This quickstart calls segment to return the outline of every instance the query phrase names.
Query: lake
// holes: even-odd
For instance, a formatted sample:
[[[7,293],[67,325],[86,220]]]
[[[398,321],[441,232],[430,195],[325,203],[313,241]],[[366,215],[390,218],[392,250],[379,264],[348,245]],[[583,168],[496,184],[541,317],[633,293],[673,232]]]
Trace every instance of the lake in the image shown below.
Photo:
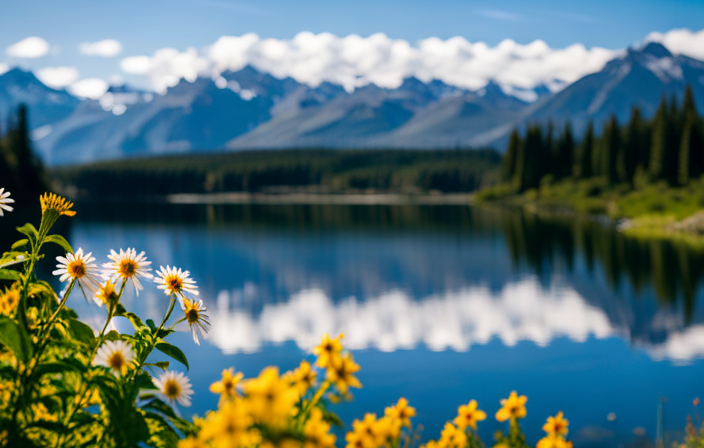
[[[69,233],[72,246],[93,252],[102,264],[111,249],[132,247],[145,251],[156,267],[169,264],[191,270],[213,323],[210,339],[196,347],[187,331],[173,337],[189,358],[195,393],[192,406],[183,412],[201,414],[218,403],[207,387],[230,365],[252,377],[272,363],[289,370],[308,354],[324,332],[345,333],[344,345],[354,352],[364,388],[354,392],[354,401],[334,407],[347,424],[367,411],[383,414],[383,408],[404,395],[417,410],[424,438],[437,438],[444,421],[453,419],[458,406],[474,398],[491,417],[479,425],[482,437],[490,446],[499,400],[515,390],[528,396],[528,417],[522,422],[531,443],[538,441],[544,419],[562,409],[570,421],[570,437],[577,446],[608,446],[649,445],[662,436],[666,443],[681,434],[704,377],[704,316],[700,283],[704,269],[704,253],[679,244],[628,239],[607,223],[592,220],[552,219],[495,207],[456,206],[252,205],[79,205]],[[126,308],[160,320],[168,301],[161,291],[149,286],[138,298],[129,292],[122,298]],[[70,305],[97,327],[104,311],[75,296]],[[119,318],[115,325],[124,332],[132,328]]]

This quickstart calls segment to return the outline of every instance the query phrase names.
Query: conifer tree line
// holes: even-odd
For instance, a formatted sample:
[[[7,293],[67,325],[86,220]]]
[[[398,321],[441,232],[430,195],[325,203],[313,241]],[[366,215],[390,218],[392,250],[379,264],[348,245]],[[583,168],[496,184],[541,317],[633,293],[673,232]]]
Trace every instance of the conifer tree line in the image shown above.
[[[40,194],[47,190],[48,180],[41,159],[35,154],[32,148],[26,106],[20,106],[10,118],[5,126],[0,128],[0,187],[12,193],[12,197],[17,200],[22,200],[26,199],[37,200]]]
[[[550,122],[545,128],[538,125],[529,125],[523,136],[517,129],[511,133],[502,168],[502,179],[518,192],[539,187],[542,179],[550,175],[554,181],[567,178],[580,179],[602,177],[609,185],[624,184],[634,185],[637,179],[649,182],[664,181],[673,186],[684,185],[704,174],[704,120],[698,115],[692,90],[688,85],[681,106],[674,96],[669,99],[664,95],[655,115],[650,121],[643,118],[639,109],[635,106],[627,123],[619,123],[614,115],[607,120],[600,135],[596,135],[593,122],[589,123],[581,141],[576,141],[569,122],[556,131]]]

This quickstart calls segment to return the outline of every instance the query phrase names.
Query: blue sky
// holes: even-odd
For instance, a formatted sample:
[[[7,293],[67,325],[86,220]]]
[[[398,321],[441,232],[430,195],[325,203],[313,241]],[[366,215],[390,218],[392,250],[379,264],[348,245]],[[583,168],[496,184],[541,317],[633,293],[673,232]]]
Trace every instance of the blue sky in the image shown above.
[[[352,2],[308,0],[291,1],[279,0],[245,1],[217,0],[127,0],[123,1],[51,0],[24,0],[20,2],[4,2],[0,16],[0,51],[28,36],[39,36],[52,46],[47,55],[36,58],[13,58],[0,52],[0,62],[8,66],[19,65],[36,70],[46,67],[75,67],[80,73],[80,78],[93,77],[105,79],[117,76],[134,83],[149,85],[145,77],[123,72],[120,66],[121,58],[139,55],[151,55],[160,48],[170,47],[183,51],[190,47],[200,49],[213,43],[220,37],[255,33],[262,38],[290,39],[303,30],[315,33],[328,32],[338,36],[356,34],[366,37],[380,32],[392,39],[404,39],[413,45],[423,39],[435,37],[445,40],[459,35],[470,42],[483,42],[492,47],[509,38],[524,45],[540,38],[552,48],[562,48],[575,43],[612,49],[622,49],[640,41],[653,31],[664,32],[681,27],[697,31],[703,27],[704,1],[684,0],[657,1],[653,0],[594,0],[586,2],[548,0],[536,1],[515,0],[471,1],[449,0],[422,1],[414,0],[360,0]],[[120,55],[109,58],[88,57],[79,53],[78,46],[85,42],[93,42],[108,38],[118,40],[123,47]]]

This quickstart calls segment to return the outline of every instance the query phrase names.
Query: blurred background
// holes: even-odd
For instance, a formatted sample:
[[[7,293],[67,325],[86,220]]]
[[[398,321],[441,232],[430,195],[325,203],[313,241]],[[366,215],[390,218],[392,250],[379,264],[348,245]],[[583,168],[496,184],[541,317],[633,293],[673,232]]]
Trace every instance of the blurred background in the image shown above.
[[[186,330],[175,337],[188,356],[196,395],[184,414],[202,414],[218,403],[207,387],[230,365],[250,376],[271,363],[288,370],[309,354],[323,332],[343,333],[362,370],[354,401],[334,407],[347,425],[367,411],[378,413],[403,395],[418,409],[424,438],[435,437],[458,406],[473,398],[491,415],[512,389],[529,397],[525,428],[531,444],[538,440],[544,419],[562,409],[570,421],[570,438],[579,447],[664,446],[681,439],[704,373],[704,245],[696,238],[637,238],[623,233],[624,221],[606,219],[609,202],[595,213],[535,213],[534,209],[474,200],[476,192],[519,180],[516,189],[527,196],[544,193],[554,180],[603,176],[609,191],[638,190],[645,180],[677,194],[646,202],[653,213],[679,201],[691,212],[701,210],[704,187],[691,184],[704,172],[704,38],[702,1],[414,1],[339,2],[299,1],[160,0],[111,2],[29,0],[2,4],[0,18],[0,187],[12,192],[16,210],[0,219],[0,243],[15,241],[14,226],[39,217],[37,195],[49,188],[72,198],[79,213],[61,229],[71,243],[106,263],[109,250],[132,247],[145,252],[155,267],[174,265],[190,270],[212,319],[210,338],[197,347]],[[148,317],[160,318],[167,303],[161,291],[149,288],[138,297],[126,292],[124,306]],[[100,326],[104,311],[79,300],[71,304],[85,320]],[[529,153],[531,129],[543,129],[543,149]],[[487,442],[498,424],[490,418],[479,428]],[[580,165],[590,134],[597,155]],[[584,186],[587,198],[601,197],[602,183]],[[117,328],[128,332],[129,322],[116,318]]]

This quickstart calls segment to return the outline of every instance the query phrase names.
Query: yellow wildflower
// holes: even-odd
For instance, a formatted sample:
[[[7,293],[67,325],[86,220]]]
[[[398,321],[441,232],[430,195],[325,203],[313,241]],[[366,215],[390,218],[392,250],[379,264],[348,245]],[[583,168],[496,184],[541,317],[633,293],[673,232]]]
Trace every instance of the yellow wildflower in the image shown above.
[[[327,332],[325,333],[322,338],[321,344],[313,349],[313,353],[318,357],[316,363],[320,368],[328,368],[338,358],[343,349],[343,347],[340,341],[344,336],[344,333],[335,338],[330,338]]]
[[[362,437],[358,432],[353,431],[347,433],[345,439],[347,443],[346,448],[366,448]]]
[[[234,448],[248,446],[255,440],[255,436],[251,433],[249,429],[253,422],[251,417],[247,411],[243,398],[237,397],[235,399],[225,402],[218,411],[210,413],[202,423],[202,427],[199,437],[202,440],[211,442],[213,447],[218,448]]]
[[[46,193],[42,196],[39,197],[43,215],[49,211],[53,211],[57,212],[59,216],[64,215],[69,217],[73,216],[77,213],[70,209],[75,205],[71,202],[53,193]]]
[[[300,396],[303,396],[314,386],[317,374],[312,368],[310,362],[303,360],[297,368],[286,376],[297,390]]]
[[[384,433],[380,431],[381,428],[375,414],[367,413],[361,421],[356,419],[353,423],[354,432],[360,436],[362,446],[366,448],[375,448],[384,444],[386,438]]]
[[[568,429],[569,421],[565,419],[562,410],[553,417],[548,417],[547,422],[544,424],[543,429],[549,435],[557,435],[566,436],[568,433]]]
[[[572,448],[572,442],[566,441],[563,437],[555,435],[548,435],[540,440],[537,444],[536,448]]]
[[[450,448],[462,448],[466,446],[467,442],[467,434],[462,430],[451,423],[447,422],[444,428],[441,433],[441,437],[438,443],[442,446]]]
[[[108,280],[99,286],[98,290],[95,295],[94,300],[97,305],[101,306],[104,304],[110,309],[115,306],[116,306],[120,298],[118,293],[115,289],[115,283],[109,280]]]
[[[354,362],[351,354],[347,353],[344,357],[340,357],[334,358],[334,362],[329,366],[328,373],[328,378],[337,388],[342,394],[347,394],[349,387],[360,388],[363,386],[360,382],[353,374],[360,370],[360,366]]]
[[[50,421],[54,422],[58,420],[57,416],[49,412],[49,411],[43,403],[38,403],[30,405],[33,412],[34,421],[39,421],[41,420],[46,421]]]
[[[290,416],[294,406],[297,402],[299,398],[297,391],[288,384],[285,379],[280,378],[278,368],[274,367],[267,367],[262,371],[258,377],[248,380],[243,384],[243,388],[249,410],[253,418],[258,422],[274,425],[280,425],[285,423],[286,418]]]
[[[463,405],[458,408],[458,416],[452,421],[460,428],[464,428],[469,427],[476,431],[477,428],[477,422],[482,421],[486,419],[486,413],[478,409],[477,410],[478,404],[475,400],[471,400],[467,405]]]
[[[8,316],[13,312],[19,303],[20,299],[19,283],[14,283],[10,288],[6,288],[4,292],[0,296],[0,314]]]
[[[497,412],[495,416],[498,421],[503,422],[510,419],[517,419],[524,418],[527,413],[525,406],[527,400],[527,396],[518,396],[516,392],[512,391],[508,399],[501,399],[502,408]]]
[[[402,426],[411,427],[410,419],[416,415],[416,411],[415,408],[408,406],[408,402],[407,399],[402,397],[398,400],[397,404],[391,407],[387,407],[385,410],[385,415],[392,419],[398,420]]]
[[[383,442],[383,445],[392,446],[400,434],[401,429],[402,425],[401,421],[397,419],[393,419],[387,416],[378,419],[376,427],[376,431]]]
[[[303,433],[305,437],[304,448],[335,448],[336,435],[330,434],[330,424],[324,421],[322,411],[318,408],[313,408],[309,419],[304,426]]]
[[[237,394],[236,386],[241,381],[244,376],[243,372],[234,373],[234,368],[231,367],[222,371],[222,376],[221,380],[211,384],[210,387],[210,392],[221,395],[221,402],[225,400],[234,398]]]

